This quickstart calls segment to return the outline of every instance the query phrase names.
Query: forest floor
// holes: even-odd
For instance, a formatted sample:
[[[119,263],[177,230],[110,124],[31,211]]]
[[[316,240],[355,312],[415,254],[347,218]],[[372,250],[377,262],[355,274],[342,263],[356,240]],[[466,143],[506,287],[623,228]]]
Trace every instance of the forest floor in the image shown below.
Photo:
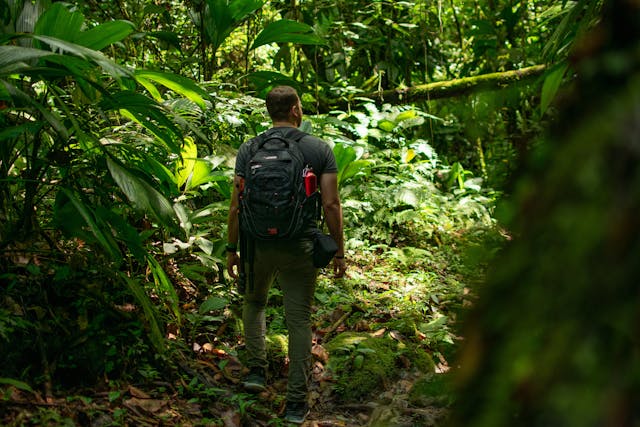
[[[156,389],[143,391],[131,385],[120,393],[118,399],[112,399],[113,391],[98,392],[78,389],[74,395],[45,399],[38,395],[13,389],[10,395],[5,395],[0,405],[0,426],[90,426],[95,427],[118,426],[222,426],[227,427],[288,425],[278,419],[285,406],[275,413],[260,401],[270,397],[264,395],[257,397],[255,401],[247,397],[242,408],[234,408],[224,403],[217,402],[215,396],[208,402],[187,400],[176,395],[160,392]],[[396,426],[438,426],[446,418],[447,408],[440,406],[415,407],[408,402],[407,394],[412,382],[403,379],[383,394],[382,400],[354,404],[336,402],[313,407],[302,427]],[[271,389],[264,394],[275,393]]]
[[[308,427],[351,426],[438,426],[443,424],[452,400],[448,379],[458,341],[455,332],[456,310],[470,303],[470,293],[460,257],[455,251],[435,252],[413,248],[385,249],[351,258],[349,278],[337,281],[326,275],[319,280],[314,311],[314,364],[310,395],[311,413],[303,425]],[[221,426],[226,427],[287,425],[280,418],[284,412],[287,368],[286,351],[274,343],[287,334],[282,326],[279,291],[270,296],[274,307],[268,312],[271,367],[268,390],[258,395],[244,393],[240,381],[247,371],[242,362],[242,339],[237,329],[238,315],[227,307],[224,321],[215,324],[215,333],[201,336],[206,338],[183,343],[171,354],[173,367],[166,372],[157,369],[146,381],[104,379],[86,388],[62,389],[46,385],[35,391],[24,383],[0,378],[0,426]],[[339,337],[357,340],[356,344],[334,344]],[[378,347],[366,338],[383,343],[387,347]],[[389,359],[382,353],[389,351]]]

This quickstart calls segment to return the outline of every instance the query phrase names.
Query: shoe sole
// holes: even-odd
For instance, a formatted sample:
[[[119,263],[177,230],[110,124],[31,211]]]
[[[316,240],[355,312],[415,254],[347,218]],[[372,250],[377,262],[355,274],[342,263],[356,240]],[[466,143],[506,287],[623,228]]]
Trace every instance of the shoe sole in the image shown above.
[[[266,390],[266,388],[264,385],[257,383],[249,383],[245,382],[244,384],[243,382],[243,388],[248,391],[251,392],[257,393],[262,392]]]
[[[301,424],[304,423],[304,422],[310,413],[310,410],[308,410],[305,415],[301,418],[287,418],[285,415],[284,420],[285,421],[291,423],[297,424]]]

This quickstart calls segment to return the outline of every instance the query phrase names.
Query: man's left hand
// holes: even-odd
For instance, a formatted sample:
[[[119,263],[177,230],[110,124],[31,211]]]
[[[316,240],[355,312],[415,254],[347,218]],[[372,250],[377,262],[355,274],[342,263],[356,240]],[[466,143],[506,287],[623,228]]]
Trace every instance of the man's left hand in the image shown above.
[[[346,260],[343,258],[334,258],[333,263],[334,277],[337,278],[343,278],[346,272]]]

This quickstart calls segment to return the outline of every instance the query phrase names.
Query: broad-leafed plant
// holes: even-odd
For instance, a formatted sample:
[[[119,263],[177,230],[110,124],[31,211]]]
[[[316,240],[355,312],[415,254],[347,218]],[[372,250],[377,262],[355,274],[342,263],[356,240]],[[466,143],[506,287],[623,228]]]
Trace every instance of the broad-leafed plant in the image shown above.
[[[44,303],[47,295],[61,293],[60,287],[66,282],[65,293],[72,289],[91,296],[90,281],[100,278],[98,287],[110,295],[129,296],[141,309],[156,350],[164,350],[164,328],[167,323],[181,324],[176,291],[154,245],[172,233],[182,235],[180,210],[174,199],[181,187],[189,188],[206,180],[209,175],[188,156],[193,156],[191,139],[185,144],[184,133],[197,130],[164,101],[161,90],[189,100],[205,111],[207,94],[191,81],[169,73],[127,69],[99,51],[132,34],[133,27],[125,21],[113,21],[88,28],[81,13],[61,3],[55,3],[41,12],[31,29],[22,20],[15,25],[25,32],[4,34],[0,40],[0,179],[0,248],[4,258],[0,273],[14,290],[24,287],[37,277],[50,287],[40,287],[41,297],[33,296],[35,305]],[[178,164],[169,189],[159,184],[168,176],[161,164]],[[85,339],[89,329],[81,325],[68,339]],[[56,256],[45,262],[51,267],[41,271],[43,248]],[[32,327],[41,328],[49,316],[38,316]],[[98,317],[89,320],[91,325],[102,320]],[[31,4],[24,5],[32,13]]]

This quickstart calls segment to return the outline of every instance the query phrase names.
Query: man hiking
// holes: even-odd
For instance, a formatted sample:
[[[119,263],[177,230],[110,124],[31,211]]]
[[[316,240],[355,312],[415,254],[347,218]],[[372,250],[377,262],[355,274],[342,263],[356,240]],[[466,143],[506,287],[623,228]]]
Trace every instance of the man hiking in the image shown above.
[[[309,412],[307,397],[312,358],[311,353],[312,342],[311,313],[318,270],[314,263],[314,240],[319,200],[330,235],[338,246],[333,261],[334,276],[340,279],[345,273],[342,212],[337,185],[337,164],[332,151],[326,142],[298,130],[303,117],[301,101],[294,88],[287,86],[278,86],[271,90],[266,97],[266,106],[273,124],[271,129],[241,145],[236,158],[234,185],[228,220],[227,269],[232,278],[239,280],[244,294],[243,321],[248,365],[250,372],[243,384],[248,391],[257,392],[265,390],[267,365],[265,334],[266,329],[265,310],[269,289],[277,276],[283,295],[286,325],[289,337],[288,353],[289,363],[285,420],[294,423],[302,423]],[[274,185],[271,181],[278,182],[282,189],[262,194],[263,187]],[[290,191],[287,172],[289,168],[293,170],[290,180],[303,180]],[[290,203],[297,198],[298,187],[302,188],[302,201]],[[278,218],[284,212],[296,218]],[[294,170],[298,164],[304,163],[304,170]]]

